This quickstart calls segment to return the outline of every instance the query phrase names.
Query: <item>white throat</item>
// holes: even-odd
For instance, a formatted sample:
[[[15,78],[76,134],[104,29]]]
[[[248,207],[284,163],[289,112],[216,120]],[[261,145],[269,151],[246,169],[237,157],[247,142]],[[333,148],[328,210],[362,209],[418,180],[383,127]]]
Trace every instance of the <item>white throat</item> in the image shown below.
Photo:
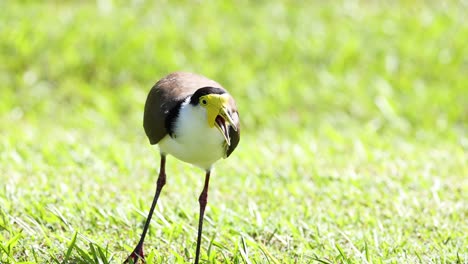
[[[185,162],[190,163],[206,170],[211,169],[212,165],[218,160],[225,157],[226,147],[224,137],[215,126],[211,127],[208,126],[206,108],[199,105],[194,106],[189,103],[190,97],[182,103],[180,111],[174,126],[174,138],[167,134],[159,143],[161,153],[169,154]]]

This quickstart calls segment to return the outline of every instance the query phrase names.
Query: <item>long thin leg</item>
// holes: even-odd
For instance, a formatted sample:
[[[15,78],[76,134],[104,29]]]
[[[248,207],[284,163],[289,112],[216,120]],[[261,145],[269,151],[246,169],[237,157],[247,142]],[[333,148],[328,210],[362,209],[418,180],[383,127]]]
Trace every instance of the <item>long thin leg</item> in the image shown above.
[[[161,153],[161,157],[160,170],[157,182],[156,190],[151,207],[144,226],[139,242],[133,251],[129,256],[123,263],[130,263],[130,259],[136,264],[139,258],[144,262],[145,260],[143,250],[143,243],[151,221],[152,216],[160,194],[162,189],[166,182],[165,164],[166,160],[166,156]]]
[[[210,175],[210,171],[209,169],[206,173],[203,191],[202,192],[199,197],[200,211],[197,242],[196,253],[195,262],[193,263],[198,264],[199,262],[200,248],[201,242],[202,230],[204,215],[205,210],[207,202],[208,194],[208,190]]]

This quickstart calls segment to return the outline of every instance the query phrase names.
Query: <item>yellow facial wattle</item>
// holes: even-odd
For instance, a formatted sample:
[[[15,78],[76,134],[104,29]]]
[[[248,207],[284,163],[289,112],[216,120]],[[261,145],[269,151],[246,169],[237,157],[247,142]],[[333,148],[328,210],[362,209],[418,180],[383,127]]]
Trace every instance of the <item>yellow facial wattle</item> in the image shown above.
[[[229,107],[229,101],[230,97],[226,94],[208,94],[200,97],[199,101],[200,105],[206,108],[208,126],[212,127],[216,126],[219,131],[223,134],[228,145],[230,144],[230,140],[229,135],[227,130],[220,127],[216,122],[216,117],[219,115],[236,130],[238,130],[228,111]]]

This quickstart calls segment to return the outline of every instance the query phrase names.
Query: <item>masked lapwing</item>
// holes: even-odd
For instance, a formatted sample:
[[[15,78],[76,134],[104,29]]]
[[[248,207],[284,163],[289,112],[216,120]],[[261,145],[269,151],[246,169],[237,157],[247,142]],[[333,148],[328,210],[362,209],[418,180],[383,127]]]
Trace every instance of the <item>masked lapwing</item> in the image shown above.
[[[143,244],[157,201],[162,189],[166,182],[166,174],[165,167],[167,155],[171,155],[180,160],[194,165],[205,170],[205,177],[204,186],[199,198],[200,210],[196,251],[194,263],[199,263],[200,248],[204,215],[206,205],[210,175],[214,163],[220,159],[229,157],[239,143],[240,137],[240,129],[239,116],[234,99],[219,83],[197,74],[180,72],[176,72],[168,75],[157,82],[150,91],[145,105],[143,126],[151,144],[159,146],[160,156],[160,169],[157,181],[155,195],[139,241],[134,250],[124,263],[137,263],[140,258],[144,262]]]

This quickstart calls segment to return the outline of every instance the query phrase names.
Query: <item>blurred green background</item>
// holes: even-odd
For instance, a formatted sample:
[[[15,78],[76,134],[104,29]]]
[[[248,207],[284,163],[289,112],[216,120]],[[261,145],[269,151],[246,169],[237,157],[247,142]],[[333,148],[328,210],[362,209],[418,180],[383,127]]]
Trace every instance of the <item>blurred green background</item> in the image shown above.
[[[228,160],[219,163],[210,191],[209,207],[202,248],[202,259],[208,263],[382,263],[423,262],[450,263],[467,261],[468,173],[468,4],[464,1],[338,1],[327,3],[316,1],[102,1],[0,1],[0,22],[0,262],[119,263],[132,249],[138,238],[153,195],[159,161],[157,149],[149,145],[142,127],[142,115],[147,92],[158,79],[173,71],[193,71],[217,80],[235,97],[241,114],[242,134],[240,146]],[[196,234],[195,230],[203,173],[171,158],[168,162],[168,185],[163,191],[147,242],[148,263],[186,263],[193,258]]]

